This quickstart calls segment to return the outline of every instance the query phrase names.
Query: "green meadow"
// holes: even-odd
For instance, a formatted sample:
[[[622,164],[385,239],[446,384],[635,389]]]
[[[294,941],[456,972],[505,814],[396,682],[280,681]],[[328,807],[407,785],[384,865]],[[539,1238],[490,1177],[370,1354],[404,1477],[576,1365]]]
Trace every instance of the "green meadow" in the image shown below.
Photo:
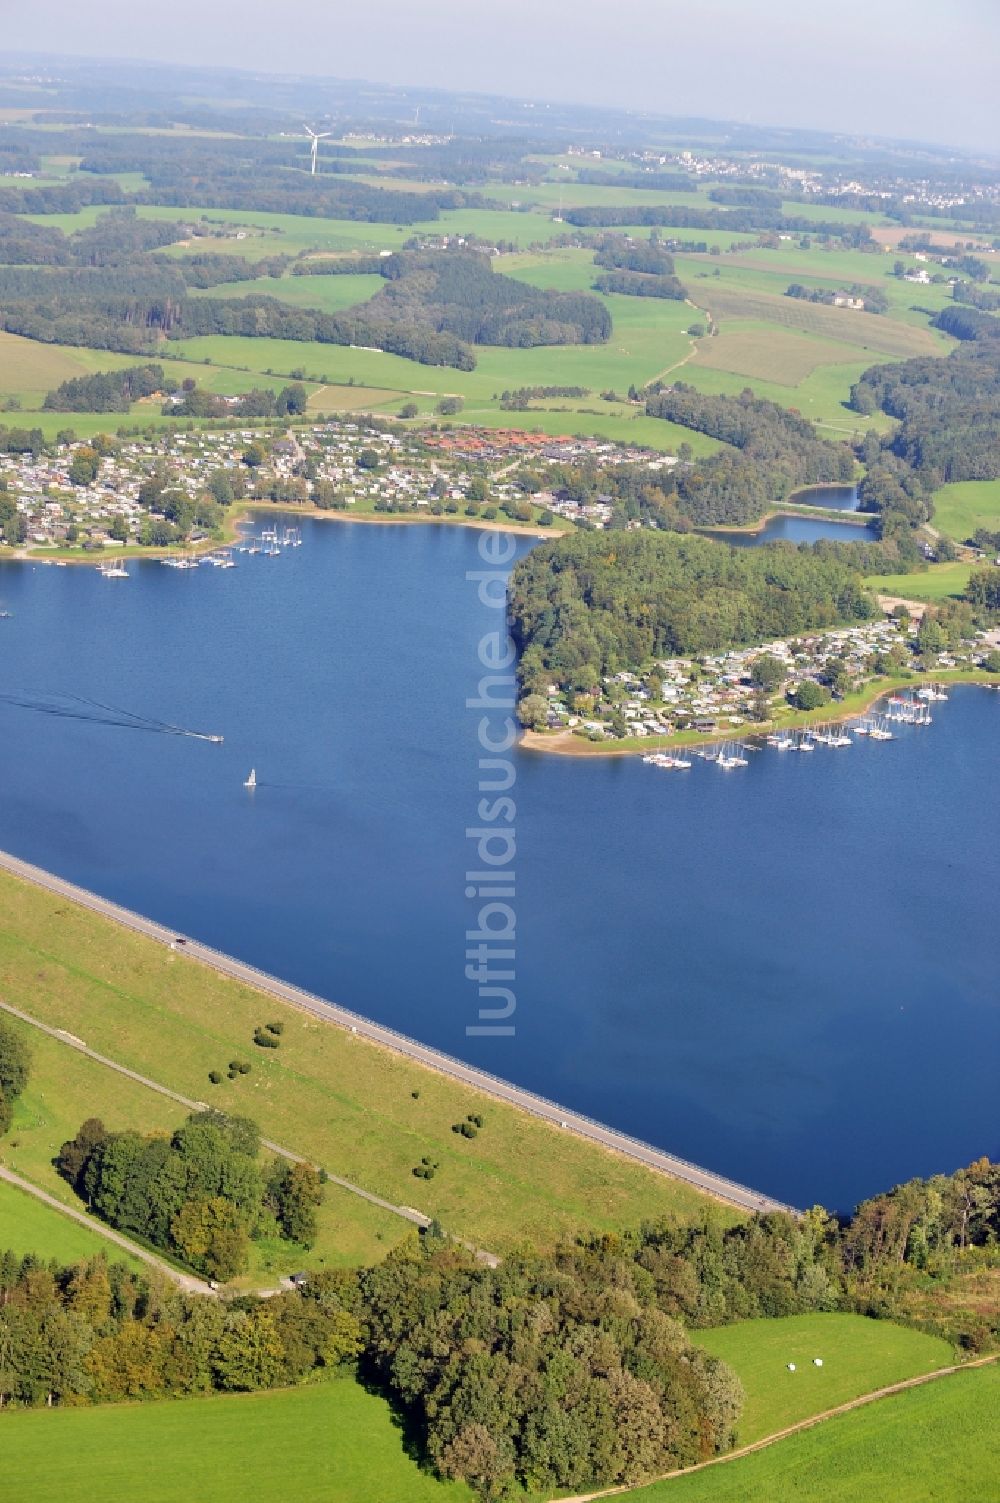
[[[104,1254],[111,1262],[123,1262],[135,1271],[142,1271],[145,1265],[96,1231],[92,1231],[5,1181],[0,1181],[0,1251],[11,1250],[20,1256],[31,1254],[45,1260],[55,1260],[64,1265]]]
[[[27,1411],[3,1416],[2,1460],[5,1495],[22,1503],[64,1503],[65,1499],[85,1498],[91,1503],[243,1503],[251,1495],[256,1503],[423,1503],[474,1503],[474,1495],[464,1485],[440,1483],[412,1459],[388,1405],[347,1377],[277,1392],[76,1409]]]
[[[865,580],[866,587],[880,594],[905,598],[920,602],[935,603],[948,598],[962,595],[966,588],[972,567],[969,563],[960,561],[930,564],[926,570],[912,574],[898,575],[872,576]]]
[[[998,1460],[996,1416],[1000,1402],[1000,1369],[995,1365],[949,1376],[875,1402],[783,1440],[759,1452],[621,1495],[631,1503],[778,1503],[875,1503],[995,1503]]]
[[[748,1444],[862,1395],[914,1376],[951,1365],[955,1358],[951,1346],[943,1340],[906,1327],[853,1314],[816,1313],[775,1319],[760,1319],[693,1333],[693,1340],[734,1368],[748,1393],[737,1443]],[[788,1371],[788,1363],[795,1363],[795,1372]],[[813,1365],[818,1357],[823,1366]]]
[[[946,485],[934,494],[934,525],[958,540],[965,541],[981,528],[991,531],[1000,531],[1000,480],[959,482]]]

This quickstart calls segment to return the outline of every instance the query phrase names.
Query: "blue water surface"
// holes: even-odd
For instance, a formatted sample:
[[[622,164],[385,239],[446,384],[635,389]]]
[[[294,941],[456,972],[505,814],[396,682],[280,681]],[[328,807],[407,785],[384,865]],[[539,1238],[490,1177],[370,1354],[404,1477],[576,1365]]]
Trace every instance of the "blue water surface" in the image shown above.
[[[205,941],[475,1063],[790,1202],[843,1208],[908,1176],[943,1171],[1000,1148],[995,1106],[998,1030],[996,896],[1000,882],[1000,812],[995,794],[1000,695],[971,688],[955,692],[928,729],[901,728],[897,741],[799,757],[763,752],[729,774],[699,762],[689,773],[661,772],[634,759],[576,759],[516,752],[517,1005],[513,1038],[470,1038],[478,1001],[464,974],[466,937],[477,907],[465,897],[469,827],[477,825],[478,713],[465,708],[482,672],[476,644],[502,622],[465,574],[484,567],[475,530],[315,521],[304,526],[304,545],[275,558],[241,557],[239,569],[182,571],[132,562],[129,580],[102,580],[94,569],[5,564],[0,573],[2,694],[72,693],[179,726],[224,734],[224,745],[32,711],[0,701],[0,846]],[[250,796],[241,785],[253,765],[261,786]]]

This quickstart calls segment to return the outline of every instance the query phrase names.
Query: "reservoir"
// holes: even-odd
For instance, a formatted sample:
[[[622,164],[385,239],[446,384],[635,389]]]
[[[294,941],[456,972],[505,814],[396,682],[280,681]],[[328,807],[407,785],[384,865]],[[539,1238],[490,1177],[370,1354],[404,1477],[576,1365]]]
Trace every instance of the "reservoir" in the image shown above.
[[[634,759],[576,758],[516,752],[516,1008],[513,1037],[469,1037],[478,1006],[464,957],[477,906],[464,895],[478,804],[478,712],[465,707],[483,673],[476,647],[498,621],[466,574],[483,568],[477,531],[458,527],[305,521],[302,546],[273,558],[240,556],[237,570],[179,570],[130,561],[128,579],[102,579],[95,569],[6,564],[0,571],[2,662],[0,716],[0,847],[450,1053],[791,1203],[841,1208],[910,1176],[943,1172],[998,1149],[994,1090],[1000,1047],[995,906],[1000,877],[1000,806],[992,793],[1000,722],[1000,694],[970,688],[955,691],[927,729],[899,726],[896,741],[790,758],[766,751],[729,775],[705,763],[669,776]],[[68,693],[144,718],[226,737],[223,745],[140,728],[81,704],[79,720],[25,705]]]

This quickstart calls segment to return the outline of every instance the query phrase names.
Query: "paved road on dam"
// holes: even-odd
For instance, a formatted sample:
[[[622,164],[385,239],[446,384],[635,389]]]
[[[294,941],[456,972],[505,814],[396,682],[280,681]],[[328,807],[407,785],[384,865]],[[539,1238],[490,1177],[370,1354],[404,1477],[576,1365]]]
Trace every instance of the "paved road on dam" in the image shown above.
[[[0,869],[87,908],[250,987],[269,994],[320,1019],[412,1059],[492,1097],[508,1103],[569,1132],[694,1187],[715,1198],[749,1212],[790,1211],[796,1214],[795,1208],[614,1129],[459,1060],[190,938],[6,853],[0,852]],[[386,1207],[405,1215],[403,1207]]]

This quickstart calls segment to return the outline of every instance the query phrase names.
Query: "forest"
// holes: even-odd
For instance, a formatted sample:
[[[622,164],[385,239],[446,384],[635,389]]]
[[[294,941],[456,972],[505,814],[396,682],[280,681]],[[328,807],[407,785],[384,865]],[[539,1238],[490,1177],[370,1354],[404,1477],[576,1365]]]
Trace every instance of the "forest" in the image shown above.
[[[669,387],[650,386],[646,404],[647,415],[671,421],[721,440],[731,447],[676,467],[661,483],[665,492],[676,494],[676,509],[694,525],[744,525],[755,520],[797,488],[807,484],[851,482],[856,467],[849,445],[821,441],[809,421],[746,390],[738,397],[704,394],[679,381]]]
[[[92,1403],[224,1390],[252,1390],[312,1380],[324,1370],[353,1363],[361,1380],[388,1396],[421,1458],[441,1475],[466,1480],[488,1501],[517,1486],[532,1493],[639,1482],[661,1471],[706,1460],[730,1447],[744,1397],[732,1369],[698,1349],[699,1328],[837,1309],[912,1324],[944,1336],[970,1355],[994,1349],[999,1332],[957,1281],[992,1268],[1000,1229],[1000,1166],[983,1159],[954,1174],[909,1182],[867,1201],[841,1221],[817,1206],[802,1216],[770,1212],[727,1227],[710,1213],[699,1224],[651,1223],[627,1232],[577,1239],[543,1255],[524,1248],[491,1269],[433,1225],[372,1268],[310,1273],[301,1288],[263,1300],[248,1295],[222,1300],[172,1293],[101,1259],[64,1268],[4,1253],[0,1263],[0,1407]]]
[[[732,549],[709,539],[647,531],[613,533],[576,532],[540,545],[517,563],[511,575],[509,605],[511,631],[521,652],[519,672],[523,693],[540,692],[551,682],[591,691],[605,675],[643,665],[654,658],[702,654],[874,616],[879,608],[862,587],[860,573],[838,553],[824,557],[810,550],[790,548]]]
[[[945,358],[928,357],[868,368],[852,389],[851,404],[862,415],[879,409],[900,421],[894,432],[881,439],[884,467],[892,470],[892,479],[911,493],[929,493],[945,483],[966,480],[990,480],[1000,476],[1000,324],[1000,320],[971,309],[955,309],[955,313],[971,315],[983,322],[975,336],[966,339]],[[870,472],[876,456],[867,455]]]

